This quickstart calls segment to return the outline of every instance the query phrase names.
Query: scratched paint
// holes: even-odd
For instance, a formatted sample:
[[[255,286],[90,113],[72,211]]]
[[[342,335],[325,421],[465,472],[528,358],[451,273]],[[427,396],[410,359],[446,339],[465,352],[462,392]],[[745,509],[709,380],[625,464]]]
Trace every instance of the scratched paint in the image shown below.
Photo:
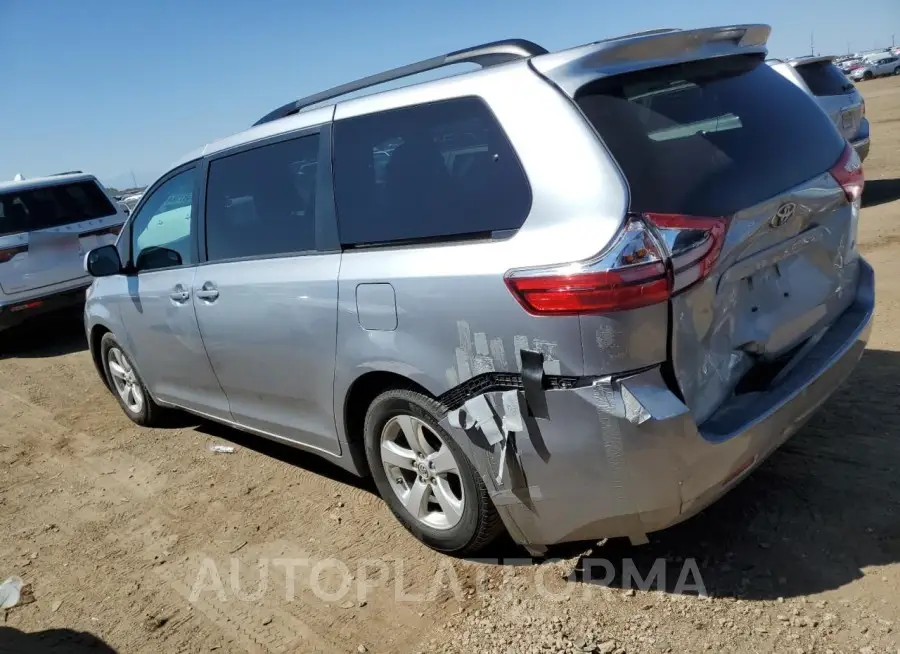
[[[459,320],[457,324],[459,343],[455,350],[455,365],[453,369],[457,385],[475,376],[486,373],[509,370],[509,363],[502,337],[492,337],[484,332],[473,332],[468,321]],[[520,351],[523,349],[541,352],[544,357],[544,370],[546,374],[561,375],[561,363],[557,354],[558,343],[535,338],[531,343],[526,335],[517,335],[512,338],[517,370],[521,372],[522,367]],[[448,382],[454,379],[449,368],[445,374]]]
[[[474,340],[475,352],[479,355],[489,355],[490,353],[487,336],[484,332],[479,332],[474,334]]]
[[[513,340],[514,349],[516,360],[517,368],[521,373],[522,367],[521,355],[520,353],[522,349],[528,350],[529,348],[528,338],[523,335],[516,335]]]
[[[498,338],[495,338],[490,341],[490,352],[499,370],[507,370],[507,362],[502,339]]]
[[[613,325],[603,321],[596,331],[595,336],[598,347],[610,360],[617,360],[622,358],[625,354],[622,344],[623,340]]]
[[[544,358],[543,363],[544,373],[551,375],[561,375],[561,365],[556,353],[558,347],[557,343],[539,339],[534,339],[533,343],[535,350],[542,353]]]

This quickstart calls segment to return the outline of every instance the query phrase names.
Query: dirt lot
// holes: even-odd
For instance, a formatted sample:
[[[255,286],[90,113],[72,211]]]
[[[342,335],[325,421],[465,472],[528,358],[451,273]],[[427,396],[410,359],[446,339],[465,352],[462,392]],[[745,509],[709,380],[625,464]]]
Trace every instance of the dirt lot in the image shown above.
[[[170,652],[567,652],[571,651],[900,652],[900,176],[900,78],[861,84],[874,126],[859,244],[878,274],[878,311],[874,336],[857,372],[810,424],[735,491],[705,513],[635,549],[617,542],[552,551],[555,560],[516,566],[509,559],[527,555],[507,542],[489,554],[506,562],[461,562],[426,550],[402,530],[370,488],[317,459],[215,425],[190,423],[166,431],[134,428],[101,385],[90,361],[77,316],[12,334],[0,359],[0,578],[15,574],[31,585],[33,601],[0,614],[0,652]],[[665,582],[647,593],[580,582],[586,558],[605,558],[620,574],[631,566],[646,577],[658,557],[666,557]],[[693,559],[709,599],[673,593],[686,559]],[[210,443],[234,443],[233,454],[212,454]]]

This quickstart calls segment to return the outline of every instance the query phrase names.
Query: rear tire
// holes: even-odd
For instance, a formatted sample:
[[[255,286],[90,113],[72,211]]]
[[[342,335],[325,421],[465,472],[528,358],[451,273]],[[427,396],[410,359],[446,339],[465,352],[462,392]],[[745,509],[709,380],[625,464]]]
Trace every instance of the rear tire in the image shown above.
[[[130,358],[110,331],[102,336],[100,347],[101,359],[108,386],[127,416],[138,425],[151,427],[161,425],[165,417],[165,410],[154,402]]]
[[[894,69],[894,75],[900,75],[900,66],[898,66],[898,67]]]
[[[483,481],[465,454],[448,433],[439,424],[447,410],[430,397],[408,390],[390,390],[376,397],[367,410],[364,429],[366,457],[379,494],[402,525],[419,540],[435,550],[462,556],[474,554],[488,545],[503,531],[503,525]]]

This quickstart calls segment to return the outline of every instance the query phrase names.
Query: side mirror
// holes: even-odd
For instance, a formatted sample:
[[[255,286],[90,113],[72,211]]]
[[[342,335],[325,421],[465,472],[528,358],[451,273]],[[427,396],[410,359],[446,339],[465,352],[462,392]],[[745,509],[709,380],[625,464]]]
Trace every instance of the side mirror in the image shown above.
[[[123,268],[117,248],[113,245],[106,245],[101,247],[91,250],[85,255],[84,264],[84,268],[87,273],[94,277],[104,277],[119,274]]]

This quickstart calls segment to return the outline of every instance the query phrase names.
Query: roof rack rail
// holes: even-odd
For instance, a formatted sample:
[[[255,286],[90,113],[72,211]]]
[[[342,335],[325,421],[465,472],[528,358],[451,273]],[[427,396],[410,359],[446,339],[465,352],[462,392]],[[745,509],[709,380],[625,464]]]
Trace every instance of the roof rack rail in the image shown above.
[[[524,39],[508,39],[479,45],[392,69],[332,88],[291,102],[271,112],[253,124],[256,126],[298,113],[302,109],[321,102],[384,83],[400,79],[421,73],[460,63],[475,63],[483,68],[508,62],[548,53],[542,46]]]
[[[75,174],[83,174],[83,171],[79,170],[74,170],[72,171],[67,171],[63,172],[55,173],[49,176],[61,176]]]

